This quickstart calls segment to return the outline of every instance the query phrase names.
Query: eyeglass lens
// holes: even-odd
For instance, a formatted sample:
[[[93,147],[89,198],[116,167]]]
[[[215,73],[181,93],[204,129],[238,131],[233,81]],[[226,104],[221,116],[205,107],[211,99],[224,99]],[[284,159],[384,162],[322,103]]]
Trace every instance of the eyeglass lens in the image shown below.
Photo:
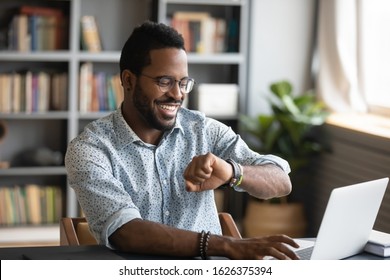
[[[180,89],[182,93],[189,93],[192,89],[194,85],[195,81],[191,78],[185,77],[178,81],[176,80],[172,77],[161,77],[159,81],[159,86],[162,92],[166,92],[170,90],[175,86],[176,82],[178,82]]]

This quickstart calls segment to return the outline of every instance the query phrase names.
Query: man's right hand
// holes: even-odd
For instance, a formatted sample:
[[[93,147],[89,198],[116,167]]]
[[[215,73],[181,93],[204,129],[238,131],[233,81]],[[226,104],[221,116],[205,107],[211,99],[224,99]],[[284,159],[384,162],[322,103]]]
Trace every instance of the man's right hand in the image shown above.
[[[266,257],[271,257],[282,260],[296,260],[300,258],[289,247],[289,245],[295,248],[299,248],[299,245],[291,238],[285,235],[273,235],[271,236],[258,237],[254,238],[231,239],[227,242],[226,251],[224,255],[231,259],[235,259],[239,260],[246,259],[255,259],[260,260]],[[219,244],[218,237],[214,235],[209,245],[210,255],[221,255],[218,253],[213,251],[214,249],[219,250],[224,247]]]

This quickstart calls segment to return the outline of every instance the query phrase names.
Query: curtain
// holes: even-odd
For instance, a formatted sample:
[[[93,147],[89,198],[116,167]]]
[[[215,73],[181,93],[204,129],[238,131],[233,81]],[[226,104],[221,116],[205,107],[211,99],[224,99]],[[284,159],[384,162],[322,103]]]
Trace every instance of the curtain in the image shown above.
[[[317,56],[318,54],[317,90],[320,98],[328,107],[331,111],[338,112],[367,112],[367,106],[363,91],[364,81],[362,66],[362,61],[361,34],[360,30],[362,25],[361,18],[361,0],[319,0],[318,21]]]

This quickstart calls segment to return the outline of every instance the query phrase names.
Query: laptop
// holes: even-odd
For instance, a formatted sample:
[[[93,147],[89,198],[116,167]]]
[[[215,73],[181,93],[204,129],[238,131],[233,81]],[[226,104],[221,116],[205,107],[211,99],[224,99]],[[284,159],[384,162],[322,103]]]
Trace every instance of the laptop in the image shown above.
[[[334,260],[343,259],[361,253],[368,240],[374,224],[386,190],[389,179],[388,177],[356,184],[333,189],[329,198],[323,218],[315,242],[304,240],[295,240],[302,246],[294,250],[301,259],[320,260]]]

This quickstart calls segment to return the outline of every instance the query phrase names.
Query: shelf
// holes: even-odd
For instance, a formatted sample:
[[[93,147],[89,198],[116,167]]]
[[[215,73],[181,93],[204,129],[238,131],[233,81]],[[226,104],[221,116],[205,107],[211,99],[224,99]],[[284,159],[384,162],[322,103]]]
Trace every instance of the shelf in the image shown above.
[[[53,62],[65,62],[71,59],[71,55],[69,51],[51,51],[29,52],[7,51],[2,50],[0,53],[0,61],[35,61],[40,62],[44,61]]]
[[[56,167],[13,167],[5,169],[0,169],[0,176],[32,176],[53,175],[66,175],[66,170],[64,166],[60,166]]]
[[[59,119],[67,119],[69,114],[67,111],[50,112],[49,110],[49,112],[45,112],[39,113],[41,112],[25,113],[0,113],[0,119],[11,120],[43,120],[48,119],[46,120]]]
[[[103,62],[106,62],[119,63],[120,56],[120,52],[112,51],[111,52],[107,51],[101,51],[103,52],[96,53],[80,52],[77,56],[78,60],[83,61]]]
[[[188,62],[192,64],[228,64],[226,65],[233,64],[240,64],[245,62],[245,57],[243,54],[237,53],[221,53],[205,54],[189,53],[188,56]]]
[[[83,113],[79,113],[78,118],[81,120],[93,120],[106,116],[112,112],[93,112]]]
[[[247,2],[247,0],[162,0],[167,4],[172,4],[199,5],[224,5],[224,6],[228,5],[232,6],[237,5],[242,5],[242,4]]]
[[[59,244],[59,236],[60,230],[58,224],[53,225],[29,226],[0,227],[0,246],[7,246],[7,244],[12,244],[12,245],[20,243],[27,244],[31,244],[52,243]]]
[[[245,55],[238,53],[218,53],[208,54],[188,53],[188,62],[195,64],[239,64],[245,62]],[[82,61],[103,62],[107,62],[118,63],[120,58],[120,52],[106,52],[105,51],[98,53],[94,53],[82,52],[77,55],[78,60]]]

